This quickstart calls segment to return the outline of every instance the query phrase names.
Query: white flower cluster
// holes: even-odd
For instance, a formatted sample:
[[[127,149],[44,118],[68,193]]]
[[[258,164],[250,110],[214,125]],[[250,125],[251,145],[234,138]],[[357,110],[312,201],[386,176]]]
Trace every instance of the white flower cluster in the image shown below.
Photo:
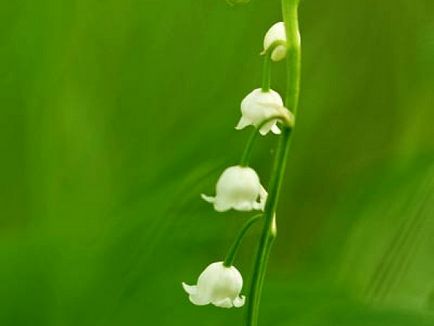
[[[260,182],[260,178],[253,168],[246,166],[237,165],[226,168],[218,179],[215,189],[216,193],[214,197],[202,194],[202,198],[213,205],[215,210],[219,212],[224,212],[232,209],[240,211],[264,210],[267,197],[267,192]],[[212,304],[219,307],[227,308],[244,306],[245,297],[240,295],[242,288],[243,280],[239,271],[234,266],[225,266],[223,262],[217,262],[209,265],[200,275],[196,285],[191,286],[183,283],[183,287],[189,296],[190,301],[196,305],[203,305]],[[281,96],[273,90],[264,91],[260,89],[255,89],[244,98],[241,103],[241,117],[235,128],[239,130],[251,125],[259,129],[259,133],[264,136],[271,132],[277,135],[281,132],[277,124],[281,117],[285,117],[289,120],[291,116],[290,112],[285,108]],[[273,25],[266,34],[264,40],[264,54],[269,55],[273,61],[279,61],[285,58],[287,52],[285,28],[283,21]]]

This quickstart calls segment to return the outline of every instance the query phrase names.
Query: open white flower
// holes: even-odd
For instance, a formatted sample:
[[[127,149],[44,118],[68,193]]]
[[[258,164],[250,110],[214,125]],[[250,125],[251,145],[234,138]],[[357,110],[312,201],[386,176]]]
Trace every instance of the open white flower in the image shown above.
[[[245,296],[240,296],[243,284],[243,280],[239,271],[234,266],[228,267],[224,266],[222,262],[216,262],[209,265],[200,275],[197,282],[197,285],[187,285],[186,283],[182,283],[184,290],[189,294],[189,298],[192,303],[196,305],[203,305],[212,304],[218,307],[226,308],[237,307],[242,307],[245,302]]]
[[[283,22],[278,22],[271,27],[267,32],[264,39],[264,53],[271,47],[273,43],[278,42],[286,43],[287,41],[285,26]],[[279,61],[285,58],[287,53],[287,49],[286,45],[281,44],[281,45],[276,46],[273,50],[271,54],[271,59],[274,61]]]
[[[288,111],[284,106],[283,100],[279,94],[271,89],[265,92],[258,88],[249,93],[241,102],[241,110],[242,116],[235,128],[239,130],[251,125],[258,127],[266,120],[274,116],[281,115],[287,115]],[[277,119],[262,125],[259,131],[262,135],[266,135],[270,130],[275,134],[280,134],[280,130],[277,125]]]
[[[206,201],[213,204],[216,211],[223,212],[232,209],[240,211],[263,210],[267,196],[267,192],[261,184],[257,174],[251,167],[233,166],[225,170],[220,177],[216,185],[216,196],[212,197],[202,194],[202,198]]]

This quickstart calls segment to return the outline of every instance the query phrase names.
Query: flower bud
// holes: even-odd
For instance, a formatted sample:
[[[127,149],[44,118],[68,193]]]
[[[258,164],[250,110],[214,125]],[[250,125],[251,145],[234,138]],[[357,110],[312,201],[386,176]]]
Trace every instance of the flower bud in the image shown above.
[[[225,170],[220,177],[216,185],[216,196],[212,197],[202,194],[202,198],[206,201],[213,204],[216,211],[223,212],[232,209],[240,211],[263,210],[267,196],[267,192],[261,184],[257,174],[251,167],[233,166]]]
[[[281,42],[286,44],[287,40],[284,22],[278,22],[271,27],[267,32],[264,39],[264,52],[267,52],[271,46],[277,42]],[[271,56],[272,61],[279,61],[285,58],[287,53],[287,49],[286,45],[280,44],[275,47],[272,51]]]
[[[192,286],[185,283],[182,283],[184,289],[187,293],[191,302],[196,305],[203,305],[212,304],[220,308],[242,307],[245,302],[245,296],[240,296],[243,284],[243,280],[239,271],[234,266],[227,267],[223,265],[223,262],[216,262],[209,265],[200,275],[198,279],[197,284]]]
[[[242,116],[235,128],[238,130],[242,129],[250,125],[257,127],[261,126],[259,131],[262,135],[266,135],[270,130],[275,134],[280,134],[280,130],[277,126],[278,119],[270,121],[263,125],[262,124],[264,121],[275,116],[283,116],[288,114],[288,110],[284,106],[282,98],[277,92],[270,90],[265,92],[260,89],[255,89],[244,98],[241,103],[241,110]]]

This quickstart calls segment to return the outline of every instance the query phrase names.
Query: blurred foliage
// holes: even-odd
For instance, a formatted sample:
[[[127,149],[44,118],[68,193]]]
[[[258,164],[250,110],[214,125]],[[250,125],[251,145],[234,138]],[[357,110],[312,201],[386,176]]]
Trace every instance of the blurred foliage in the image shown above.
[[[0,140],[1,158],[0,261],[0,326],[41,325],[241,325],[244,311],[191,306],[180,285],[181,281],[193,282],[203,267],[212,261],[221,260],[247,214],[217,214],[198,197],[201,192],[211,193],[216,179],[224,167],[237,162],[249,133],[232,130],[239,116],[239,100],[261,81],[261,41],[265,29],[280,18],[279,1],[252,0],[248,5],[231,7],[225,1],[203,0],[168,1],[136,0],[26,0],[3,2],[0,6]],[[367,0],[349,1],[303,0],[300,11],[303,42],[303,74],[300,112],[278,217],[279,235],[271,258],[262,307],[262,325],[337,326],[434,325],[434,108],[434,2],[430,0]],[[276,142],[272,136],[261,141],[254,155],[254,165],[266,184]],[[258,231],[254,230],[241,250],[237,264],[248,285]],[[273,87],[280,92],[284,89],[284,64],[275,66]]]

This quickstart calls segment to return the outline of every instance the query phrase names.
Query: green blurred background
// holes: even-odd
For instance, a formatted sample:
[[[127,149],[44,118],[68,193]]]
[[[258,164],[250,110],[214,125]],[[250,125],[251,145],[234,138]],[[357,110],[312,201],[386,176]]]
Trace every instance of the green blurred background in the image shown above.
[[[228,310],[190,305],[180,282],[194,283],[201,270],[212,261],[221,260],[242,222],[252,214],[216,213],[198,197],[201,192],[210,193],[222,169],[237,162],[250,132],[235,132],[240,100],[261,82],[261,40],[266,29],[281,18],[279,1],[255,0],[246,6],[230,7],[222,0],[19,0],[0,3],[0,147],[1,151],[0,262],[0,326],[126,325],[242,325],[245,309]],[[303,0],[300,11],[303,46],[303,75],[299,117],[278,214],[279,233],[270,261],[261,310],[261,325],[333,326],[434,325],[434,2],[430,0]],[[253,163],[266,185],[277,139],[270,136],[258,142]],[[244,244],[236,264],[244,276],[247,291],[259,228],[254,229]],[[273,88],[283,93],[285,86],[285,64],[275,64]]]

